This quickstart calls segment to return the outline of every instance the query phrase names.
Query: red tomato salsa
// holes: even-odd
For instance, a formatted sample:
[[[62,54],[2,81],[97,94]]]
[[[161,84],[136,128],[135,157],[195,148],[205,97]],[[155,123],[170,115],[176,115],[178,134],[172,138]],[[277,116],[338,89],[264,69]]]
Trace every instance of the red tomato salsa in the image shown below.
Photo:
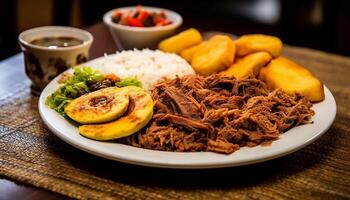
[[[167,17],[164,11],[162,10],[159,12],[153,12],[145,10],[141,5],[137,5],[139,6],[136,6],[135,10],[130,10],[126,12],[115,11],[113,15],[112,16],[112,20],[113,22],[118,24],[125,25],[133,27],[146,27],[163,26],[168,25],[172,23]]]

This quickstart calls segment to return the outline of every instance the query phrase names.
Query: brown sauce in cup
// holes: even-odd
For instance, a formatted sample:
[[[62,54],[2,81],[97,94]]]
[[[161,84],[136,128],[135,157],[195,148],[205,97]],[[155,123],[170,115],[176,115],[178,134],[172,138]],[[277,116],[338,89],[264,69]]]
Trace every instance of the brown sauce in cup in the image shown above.
[[[31,44],[39,46],[46,47],[52,49],[68,47],[74,46],[78,45],[83,44],[83,41],[79,39],[72,37],[65,37],[61,36],[63,37],[45,37],[36,39],[30,42]]]

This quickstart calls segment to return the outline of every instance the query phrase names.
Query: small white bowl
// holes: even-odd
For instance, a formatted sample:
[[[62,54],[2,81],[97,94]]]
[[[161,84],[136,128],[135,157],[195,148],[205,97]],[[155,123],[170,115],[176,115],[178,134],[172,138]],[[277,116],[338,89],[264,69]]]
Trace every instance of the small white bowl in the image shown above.
[[[164,11],[168,19],[172,21],[170,25],[155,27],[133,27],[125,25],[117,24],[112,21],[112,16],[117,10],[121,12],[125,12],[131,10],[135,10],[135,6],[131,7],[125,7],[114,9],[106,13],[103,17],[104,22],[109,28],[113,38],[116,44],[120,46],[121,45],[123,49],[131,49],[136,48],[140,49],[147,48],[156,48],[157,44],[163,39],[172,34],[182,23],[182,17],[177,13],[173,11],[161,8],[143,6],[144,9],[153,12],[157,12]]]

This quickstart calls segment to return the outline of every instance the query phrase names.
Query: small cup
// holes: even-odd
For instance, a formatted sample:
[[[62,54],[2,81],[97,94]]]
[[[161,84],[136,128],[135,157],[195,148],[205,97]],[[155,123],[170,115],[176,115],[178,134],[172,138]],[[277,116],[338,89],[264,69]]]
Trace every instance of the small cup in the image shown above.
[[[55,77],[70,67],[86,62],[89,57],[89,50],[94,38],[89,32],[77,28],[58,26],[45,26],[43,27],[34,28],[23,32],[19,35],[19,43],[24,54],[25,62],[25,69],[27,76],[32,80],[32,92],[36,94],[40,94],[41,90]],[[47,37],[69,37],[79,39],[83,43],[73,46],[53,48],[31,44],[34,40]]]
[[[147,48],[156,48],[158,43],[163,39],[172,35],[175,31],[182,23],[182,17],[177,13],[173,11],[167,9],[154,7],[143,6],[144,9],[153,12],[157,12],[164,11],[169,20],[173,21],[171,24],[163,26],[147,27],[133,27],[125,25],[117,24],[112,21],[112,15],[117,11],[124,13],[131,10],[135,10],[135,7],[124,7],[111,10],[104,14],[103,19],[104,22],[108,27],[115,42],[118,47],[122,46],[121,49],[131,49],[136,48],[140,49]]]

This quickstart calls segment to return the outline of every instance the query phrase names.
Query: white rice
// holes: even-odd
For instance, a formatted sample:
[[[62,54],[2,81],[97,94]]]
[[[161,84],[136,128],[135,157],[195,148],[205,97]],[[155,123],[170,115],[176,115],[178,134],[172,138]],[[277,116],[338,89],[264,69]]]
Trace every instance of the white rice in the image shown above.
[[[133,49],[135,50],[122,51],[115,54],[107,55],[100,61],[103,61],[99,64],[103,72],[108,73],[113,73],[121,78],[132,77],[137,77],[142,83],[145,90],[150,90],[152,86],[160,80],[167,78],[171,79],[176,77],[176,75],[181,76],[188,74],[193,74],[195,73],[191,66],[183,59],[179,56],[175,54],[171,53],[166,53],[158,50],[152,51],[154,50],[145,49],[141,50]]]

